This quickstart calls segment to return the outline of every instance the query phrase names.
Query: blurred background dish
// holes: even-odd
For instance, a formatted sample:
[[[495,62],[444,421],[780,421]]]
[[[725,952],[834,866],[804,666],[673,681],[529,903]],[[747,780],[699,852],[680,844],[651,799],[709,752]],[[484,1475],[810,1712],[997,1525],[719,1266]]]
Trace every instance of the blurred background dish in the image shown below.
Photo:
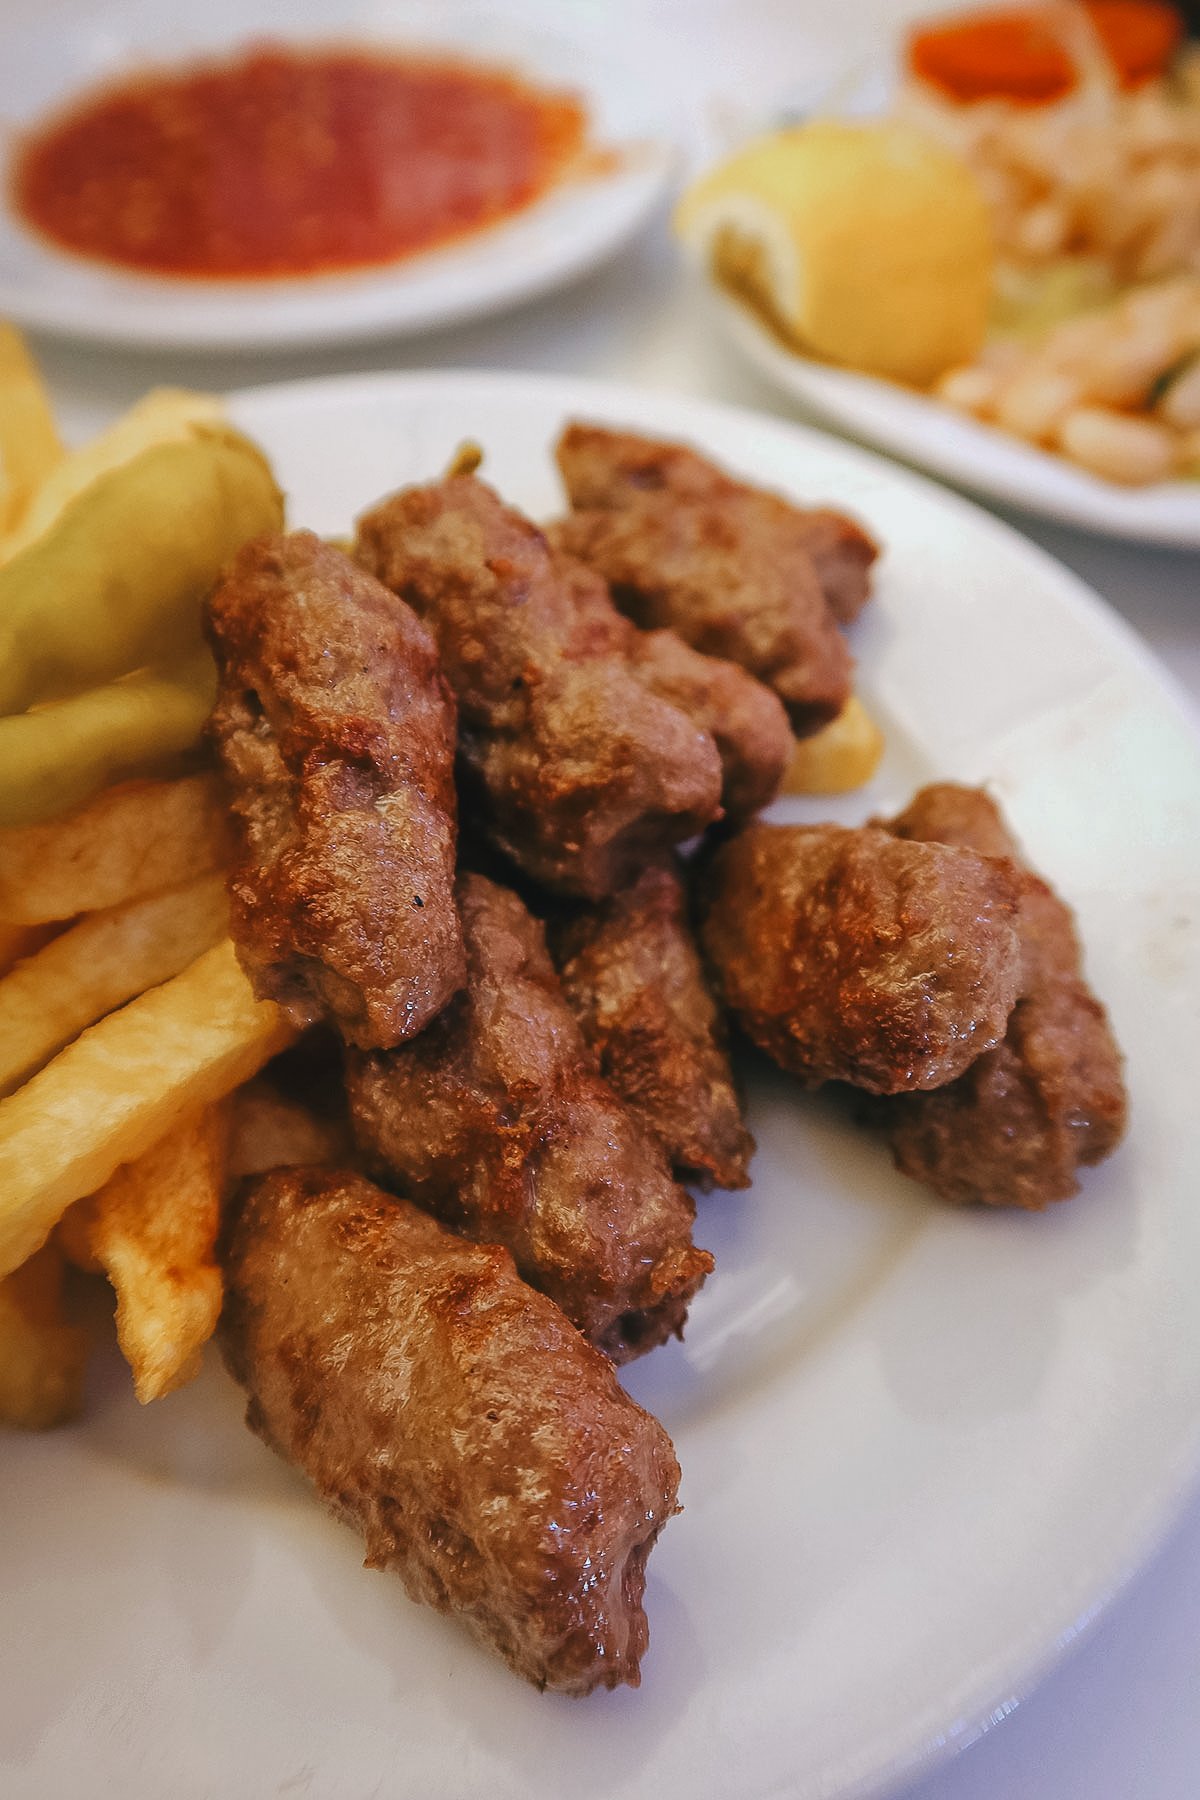
[[[300,346],[423,331],[500,309],[563,283],[615,252],[650,216],[670,173],[674,153],[644,74],[564,28],[531,32],[497,12],[406,5],[386,11],[336,0],[302,0],[283,17],[268,4],[218,0],[201,10],[170,2],[151,11],[130,2],[107,13],[102,30],[80,17],[66,27],[57,14],[7,30],[0,76],[0,112],[8,128],[0,232],[0,313],[39,329],[144,348],[249,349]],[[404,159],[403,134],[362,130],[362,69],[369,59],[400,55],[458,59],[467,70],[511,72],[543,106],[541,119],[518,118],[516,104],[495,119],[496,145],[503,147],[520,131],[549,145],[542,187],[494,168],[469,199],[455,228],[420,244],[411,216],[391,221],[396,260],[379,261],[383,236],[364,254],[364,235],[332,232],[295,242],[291,266],[311,272],[274,276],[252,232],[230,249],[215,232],[207,264],[170,217],[184,198],[201,217],[207,196],[190,192],[215,160],[205,154],[203,95],[189,95],[197,152],[175,195],[163,194],[158,243],[128,203],[104,194],[96,175],[98,137],[80,133],[54,157],[22,157],[31,135],[112,82],[126,86],[140,68],[152,77],[188,73],[260,49],[250,84],[312,88],[313,74],[287,57],[335,49],[361,58],[359,94],[346,96],[343,124],[357,133],[344,161],[392,152],[390,167],[362,185],[377,198],[390,183],[408,191],[415,180],[411,157]],[[104,262],[78,249],[104,241],[95,217],[100,203],[109,206],[109,242],[122,222],[121,253]],[[129,118],[109,114],[108,131],[123,130],[122,156],[148,122]],[[247,186],[250,212],[261,222],[264,189]],[[429,170],[432,192],[446,180],[446,168]],[[71,192],[67,206],[53,192],[54,177]],[[290,155],[292,132],[276,132]],[[254,279],[221,277],[239,267]],[[226,169],[225,192],[236,182],[236,170]]]
[[[814,417],[900,459],[977,494],[1058,522],[1134,542],[1200,549],[1200,482],[1163,482],[1144,487],[1121,487],[911,388],[803,356],[787,346],[752,312],[724,293],[713,292],[713,315],[736,348],[776,387]]]
[[[772,379],[832,422],[976,491],[1096,529],[1174,545],[1200,542],[1200,50],[1184,41],[1184,19],[1167,0],[1083,0],[1079,3],[980,7],[915,22],[897,49],[888,80],[864,66],[826,90],[779,105],[776,125],[708,170],[685,194],[674,223],[687,252],[729,303],[721,309],[739,344]]]

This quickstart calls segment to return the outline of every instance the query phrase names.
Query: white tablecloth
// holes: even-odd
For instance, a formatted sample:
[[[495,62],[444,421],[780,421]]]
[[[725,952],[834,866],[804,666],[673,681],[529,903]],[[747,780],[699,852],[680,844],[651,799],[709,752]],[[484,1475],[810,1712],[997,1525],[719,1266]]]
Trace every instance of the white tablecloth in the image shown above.
[[[929,1772],[904,1791],[911,1800],[1197,1800],[1200,1785],[1200,1499],[1192,1504],[1161,1551],[1057,1670],[1001,1724],[955,1760]],[[712,331],[705,306],[676,266],[661,220],[615,264],[558,295],[496,320],[421,340],[275,358],[137,356],[42,341],[36,343],[68,432],[76,436],[101,425],[151,384],[166,381],[225,388],[305,375],[387,367],[499,367],[604,376],[777,410],[778,397],[738,363]],[[593,29],[601,20],[642,36],[694,144],[718,107],[765,105],[795,75],[831,70],[916,6],[909,0],[846,0],[836,9],[812,0],[779,3],[654,0],[602,7],[597,0],[567,0],[562,9]],[[1009,513],[1010,520],[1084,577],[1146,639],[1200,706],[1200,556],[1125,546]]]

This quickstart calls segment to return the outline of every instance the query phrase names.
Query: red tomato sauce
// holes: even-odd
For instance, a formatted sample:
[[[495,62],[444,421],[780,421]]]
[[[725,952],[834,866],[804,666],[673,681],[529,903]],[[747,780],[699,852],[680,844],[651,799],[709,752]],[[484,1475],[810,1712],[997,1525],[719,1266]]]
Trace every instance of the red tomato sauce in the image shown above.
[[[575,97],[534,87],[506,71],[457,60],[336,48],[300,52],[264,45],[224,62],[144,75],[98,91],[27,137],[16,156],[12,197],[19,216],[56,243],[85,256],[161,275],[195,278],[255,278],[305,275],[393,262],[478,231],[525,208],[552,186],[583,150],[587,115]]]

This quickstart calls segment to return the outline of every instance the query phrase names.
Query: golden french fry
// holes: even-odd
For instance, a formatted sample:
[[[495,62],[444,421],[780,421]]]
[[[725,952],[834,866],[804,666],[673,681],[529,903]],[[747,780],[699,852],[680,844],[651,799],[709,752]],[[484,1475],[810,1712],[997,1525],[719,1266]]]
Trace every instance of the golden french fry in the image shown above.
[[[349,1134],[342,1122],[315,1114],[298,1101],[281,1093],[267,1077],[259,1077],[239,1088],[230,1101],[232,1118],[229,1154],[229,1172],[233,1180],[286,1165],[344,1162],[350,1153]]]
[[[216,670],[209,652],[202,650],[180,667],[169,671],[145,671],[24,713],[0,718],[0,830],[57,818],[114,782],[175,772],[199,744],[216,692]]]
[[[13,326],[0,322],[0,549],[5,532],[9,533],[27,513],[34,496],[56,466],[61,466],[65,453],[56,428],[46,389],[22,335]]]
[[[101,434],[67,456],[55,437],[56,455],[50,460],[43,453],[39,474],[29,485],[30,500],[20,518],[19,526],[0,547],[7,558],[44,533],[64,511],[69,502],[102,476],[118,469],[155,444],[188,440],[201,425],[221,424],[225,416],[222,403],[216,396],[167,388],[151,390]],[[3,328],[0,328],[0,384],[5,368]]]
[[[798,741],[782,789],[783,793],[830,794],[845,792],[863,785],[874,775],[885,748],[883,734],[857,697],[852,695],[836,718],[820,732]]]
[[[225,812],[216,780],[206,773],[173,781],[129,784],[102,792],[85,807],[61,820],[0,831],[0,921],[12,924],[38,924],[110,907],[132,898],[182,884],[221,865],[225,844]]]
[[[71,1230],[85,1242],[90,1260],[107,1274],[117,1295],[116,1324],[119,1345],[133,1372],[136,1396],[143,1404],[171,1392],[198,1373],[202,1348],[214,1331],[222,1305],[222,1280],[215,1253],[225,1175],[227,1124],[224,1105],[212,1106],[175,1127],[138,1159],[122,1165],[99,1191],[70,1209]]]
[[[83,1273],[91,1275],[104,1273],[102,1267],[91,1248],[91,1223],[89,1211],[90,1200],[85,1198],[71,1205],[59,1221],[49,1241],[57,1246],[68,1262]]]
[[[65,1320],[62,1301],[63,1263],[57,1247],[49,1243],[0,1283],[0,1423],[27,1429],[46,1429],[78,1415],[82,1400],[82,1387],[88,1346],[86,1332]]]
[[[6,975],[17,963],[33,955],[56,934],[57,927],[53,925],[11,925],[0,921],[0,977]]]
[[[83,1033],[25,1085],[0,1101],[0,1276],[18,1266],[42,1244],[70,1204],[104,1186],[119,1165],[139,1158],[183,1117],[225,1096],[297,1035],[272,1001],[257,1001],[227,939],[168,982],[139,996]]]
[[[148,666],[167,664],[191,655],[201,644],[201,603],[228,559],[252,536],[281,526],[284,506],[267,460],[254,444],[228,426],[204,425],[184,440],[155,443],[75,494],[45,531],[0,562],[0,713],[12,714]]]
[[[15,1087],[85,1028],[145,990],[175,976],[228,932],[228,908],[223,876],[213,873],[187,886],[134,900],[115,908],[85,916],[0,981],[0,1096]]]

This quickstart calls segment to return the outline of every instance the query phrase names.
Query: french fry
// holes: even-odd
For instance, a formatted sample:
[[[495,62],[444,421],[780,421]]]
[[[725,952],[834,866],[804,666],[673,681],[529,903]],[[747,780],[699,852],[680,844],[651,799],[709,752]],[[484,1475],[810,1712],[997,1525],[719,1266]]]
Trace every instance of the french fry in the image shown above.
[[[140,1157],[184,1116],[216,1101],[254,1073],[297,1035],[273,1002],[256,1000],[229,941],[224,940],[171,980],[143,994],[83,1033],[20,1089],[0,1101],[0,1276],[9,1273],[40,1247],[70,1204],[103,1186],[121,1164]]]
[[[317,1115],[301,1103],[281,1093],[268,1078],[259,1077],[238,1089],[230,1101],[232,1118],[229,1155],[230,1178],[237,1179],[279,1167],[311,1163],[342,1163],[350,1153],[349,1133],[341,1121]]]
[[[85,1198],[71,1205],[59,1221],[50,1240],[58,1247],[67,1261],[84,1274],[94,1275],[103,1273],[102,1266],[91,1249],[91,1221],[89,1211],[90,1200]]]
[[[11,925],[0,921],[0,977],[4,976],[21,961],[33,955],[56,934],[55,925]]]
[[[217,783],[211,775],[198,775],[173,781],[130,784],[105,791],[80,810],[61,820],[0,831],[0,921],[10,924],[38,924],[110,907],[132,898],[182,884],[221,865],[225,846],[225,815]]]
[[[115,908],[85,916],[0,981],[0,1095],[10,1091],[89,1025],[140,993],[176,975],[227,933],[228,911],[223,876],[212,873],[187,886],[138,899]]]
[[[57,431],[45,386],[21,334],[9,324],[0,323],[0,555],[4,539],[27,513],[34,496],[66,455]]]
[[[85,1331],[67,1322],[63,1310],[63,1261],[57,1246],[48,1244],[0,1283],[0,1423],[27,1429],[45,1429],[69,1420],[80,1411],[88,1343]]]
[[[117,1296],[116,1325],[119,1345],[132,1370],[137,1399],[144,1404],[174,1390],[198,1373],[202,1348],[215,1329],[222,1305],[222,1277],[214,1256],[225,1177],[227,1121],[223,1104],[183,1121],[135,1161],[123,1164],[98,1192],[70,1208],[71,1231],[86,1245],[87,1266],[99,1266],[108,1276]]]
[[[852,695],[838,715],[822,730],[809,737],[798,741],[782,787],[783,793],[806,794],[838,794],[862,786],[872,777],[880,762],[884,747],[884,736],[856,695]]]

